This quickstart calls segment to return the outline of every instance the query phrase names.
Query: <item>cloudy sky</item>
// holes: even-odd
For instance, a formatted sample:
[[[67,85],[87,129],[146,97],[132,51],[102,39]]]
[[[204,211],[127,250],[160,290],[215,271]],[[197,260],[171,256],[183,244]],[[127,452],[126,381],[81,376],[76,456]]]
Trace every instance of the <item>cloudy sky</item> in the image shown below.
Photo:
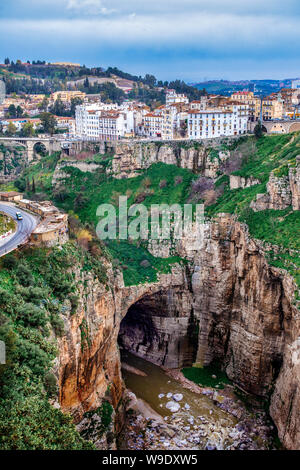
[[[12,0],[6,1],[0,0],[0,62],[8,55],[12,60],[23,60],[72,61],[87,65],[114,66],[135,74],[153,73],[160,79],[182,78],[190,82],[206,79],[284,78],[300,76],[300,0],[251,0],[247,2],[240,0]]]

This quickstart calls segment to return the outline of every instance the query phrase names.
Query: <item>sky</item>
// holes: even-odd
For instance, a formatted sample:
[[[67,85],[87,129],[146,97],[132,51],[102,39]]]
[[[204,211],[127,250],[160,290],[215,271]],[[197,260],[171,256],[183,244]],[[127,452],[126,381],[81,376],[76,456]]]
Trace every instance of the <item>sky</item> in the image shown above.
[[[0,62],[7,56],[12,60],[70,61],[91,66],[115,66],[125,71],[138,75],[150,73],[163,80],[182,79],[188,82],[197,82],[209,79],[225,79],[230,80],[271,78],[276,79],[300,77],[300,0],[294,0],[214,0],[8,0],[0,0]]]

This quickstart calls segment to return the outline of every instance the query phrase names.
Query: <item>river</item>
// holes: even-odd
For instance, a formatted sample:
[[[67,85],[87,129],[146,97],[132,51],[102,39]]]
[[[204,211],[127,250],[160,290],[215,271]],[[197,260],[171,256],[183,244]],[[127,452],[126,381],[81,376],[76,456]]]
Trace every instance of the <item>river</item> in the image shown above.
[[[259,418],[243,418],[242,422],[230,413],[224,411],[214,404],[212,399],[204,395],[196,393],[186,388],[179,382],[172,378],[161,368],[123,349],[121,353],[123,378],[127,388],[136,395],[140,404],[137,410],[146,417],[144,428],[141,423],[141,415],[136,422],[136,416],[130,418],[128,427],[126,431],[127,437],[127,448],[136,449],[206,449],[264,449],[270,447],[270,439],[260,430],[266,427],[265,414],[258,413]],[[178,411],[171,411],[167,406],[171,402],[180,407]],[[149,417],[149,409],[153,411],[153,417],[156,424],[153,426]],[[156,414],[160,415],[162,425],[157,425]],[[147,409],[147,414],[143,413],[143,402]],[[222,398],[222,390],[217,392]],[[139,373],[133,373],[134,368]]]

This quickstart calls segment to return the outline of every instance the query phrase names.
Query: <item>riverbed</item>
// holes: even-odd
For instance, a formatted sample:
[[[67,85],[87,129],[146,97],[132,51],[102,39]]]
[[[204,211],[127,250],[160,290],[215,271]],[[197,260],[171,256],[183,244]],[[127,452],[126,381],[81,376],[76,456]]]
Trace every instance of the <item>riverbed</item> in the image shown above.
[[[243,419],[238,419],[232,414],[221,409],[211,397],[191,391],[185,387],[178,381],[171,377],[161,368],[122,349],[121,354],[123,364],[122,375],[129,393],[132,402],[125,433],[126,439],[125,447],[131,449],[237,449],[264,449],[272,447],[271,440],[272,429],[266,425],[266,415],[262,412],[256,413],[255,419],[247,416],[247,412],[243,415]],[[222,395],[222,390],[216,392],[221,401]]]

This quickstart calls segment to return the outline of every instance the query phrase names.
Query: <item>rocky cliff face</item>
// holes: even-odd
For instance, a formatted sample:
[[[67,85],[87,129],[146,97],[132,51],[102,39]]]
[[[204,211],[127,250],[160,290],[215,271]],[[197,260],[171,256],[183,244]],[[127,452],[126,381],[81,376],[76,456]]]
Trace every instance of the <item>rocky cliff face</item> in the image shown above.
[[[72,412],[78,422],[86,411],[96,408],[107,394],[114,407],[118,407],[123,391],[117,337],[125,347],[150,361],[170,367],[179,367],[195,363],[208,364],[215,359],[221,361],[231,379],[246,391],[262,397],[272,396],[270,411],[284,446],[295,449],[300,449],[299,420],[300,390],[300,346],[298,338],[300,334],[299,311],[293,304],[294,283],[291,277],[283,271],[269,266],[259,245],[249,237],[247,228],[230,216],[222,215],[206,225],[200,246],[196,249],[185,241],[177,248],[180,254],[189,260],[189,266],[174,265],[171,274],[161,274],[156,283],[125,287],[121,275],[114,275],[109,267],[109,289],[89,277],[81,280],[81,304],[75,316],[65,316],[66,336],[61,340],[58,370],[60,389],[60,402],[63,410]]]
[[[76,421],[80,421],[84,413],[99,406],[109,391],[109,397],[115,409],[118,405],[123,394],[123,384],[120,371],[120,362],[118,344],[117,340],[120,328],[120,323],[132,305],[139,302],[141,298],[147,298],[163,296],[162,292],[169,292],[171,296],[170,285],[177,292],[182,291],[182,307],[185,303],[186,280],[182,266],[174,265],[171,274],[161,274],[156,283],[128,287],[124,286],[122,275],[114,275],[110,267],[108,265],[109,279],[109,287],[104,286],[94,279],[77,271],[76,274],[80,288],[80,297],[81,301],[76,313],[72,316],[67,304],[64,318],[66,335],[60,340],[59,349],[60,353],[56,369],[59,380],[59,388],[60,392],[59,401],[63,411],[71,413]],[[177,355],[172,359],[172,350],[169,355],[174,362],[178,363]],[[177,329],[182,336],[180,324]]]
[[[298,163],[296,167],[290,167],[288,171],[288,175],[279,177],[273,171],[271,174],[267,186],[267,194],[258,194],[256,201],[253,201],[250,206],[254,211],[266,210],[267,209],[282,210],[292,206],[293,210],[300,210],[300,168],[299,157],[296,158]]]
[[[56,166],[52,179],[52,186],[54,187],[60,183],[62,179],[63,180],[69,176],[64,170],[64,168],[71,167],[76,168],[83,172],[93,172],[99,169],[100,165],[96,163],[90,163],[82,161],[83,162],[79,161],[67,160],[69,161],[60,161]]]
[[[18,144],[10,143],[5,144],[7,145],[0,144],[0,182],[4,183],[6,182],[15,180],[21,172],[25,164],[24,152],[24,148]]]
[[[140,171],[148,168],[154,163],[159,162],[176,165],[182,168],[186,168],[196,172],[200,172],[205,176],[215,178],[221,165],[229,156],[229,152],[218,152],[219,158],[210,158],[208,150],[204,144],[196,146],[188,144],[185,147],[178,142],[173,142],[162,144],[153,142],[147,143],[141,143],[133,142],[131,143],[117,143],[114,149],[114,155],[112,163],[112,168],[108,171],[116,178],[123,178],[134,177],[138,175]]]

